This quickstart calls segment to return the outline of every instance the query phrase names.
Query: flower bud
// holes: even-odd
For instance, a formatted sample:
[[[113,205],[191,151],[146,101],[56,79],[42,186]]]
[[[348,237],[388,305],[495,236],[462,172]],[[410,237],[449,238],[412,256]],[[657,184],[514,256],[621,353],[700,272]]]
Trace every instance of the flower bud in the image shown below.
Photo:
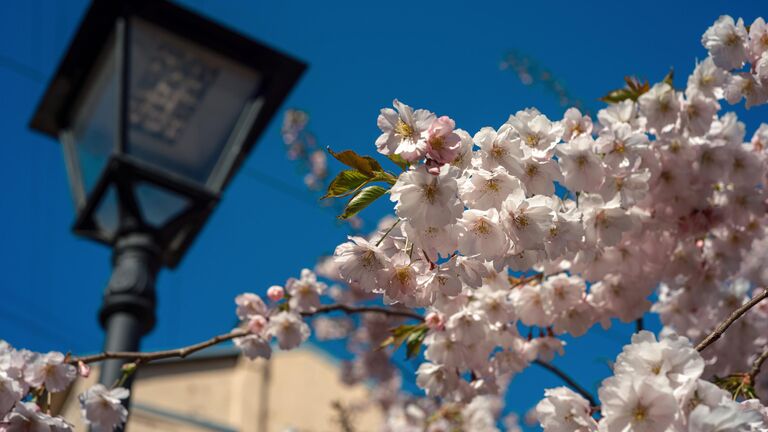
[[[275,285],[270,287],[267,292],[267,296],[273,301],[276,302],[281,300],[284,296],[284,289],[280,286]]]
[[[442,329],[444,322],[443,317],[439,313],[435,312],[431,312],[426,315],[425,320],[427,327],[434,329]]]
[[[127,375],[133,374],[136,370],[137,368],[137,364],[133,362],[129,363],[127,363],[122,366],[122,372]]]
[[[87,378],[90,374],[90,370],[91,370],[90,366],[81,361],[78,361],[77,365],[78,373],[81,377]]]

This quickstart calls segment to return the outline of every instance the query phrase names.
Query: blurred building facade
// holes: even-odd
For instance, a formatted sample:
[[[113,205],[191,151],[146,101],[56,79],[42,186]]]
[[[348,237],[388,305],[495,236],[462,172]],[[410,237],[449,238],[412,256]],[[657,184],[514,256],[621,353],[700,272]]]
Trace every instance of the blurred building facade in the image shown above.
[[[145,365],[139,369],[133,386],[132,407],[127,432],[165,431],[170,432],[323,432],[351,430],[344,422],[352,423],[356,432],[378,430],[381,419],[379,412],[369,401],[369,390],[365,385],[347,386],[339,381],[339,362],[320,350],[310,347],[289,351],[274,351],[272,359],[251,361],[241,356],[236,348],[225,348],[179,360],[162,361]],[[54,403],[53,408],[74,424],[78,431],[87,429],[82,422],[77,396],[97,381],[98,371],[94,369],[89,378],[78,380],[64,397]]]

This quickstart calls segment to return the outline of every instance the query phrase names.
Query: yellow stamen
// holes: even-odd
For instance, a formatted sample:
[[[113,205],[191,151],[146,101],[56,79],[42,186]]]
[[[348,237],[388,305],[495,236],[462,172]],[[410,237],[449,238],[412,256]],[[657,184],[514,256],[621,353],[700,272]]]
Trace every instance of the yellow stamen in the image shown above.
[[[397,279],[402,285],[406,285],[411,279],[411,275],[408,267],[401,267],[396,270],[396,274],[395,275]]]
[[[639,406],[637,407],[636,407],[633,413],[634,421],[637,422],[643,422],[647,415],[645,407]]]
[[[436,200],[438,193],[438,189],[436,185],[434,184],[427,184],[423,189],[423,193],[424,197],[430,204],[434,204]]]
[[[479,219],[474,225],[473,231],[478,234],[485,235],[489,234],[491,231],[490,224],[484,219]]]
[[[401,119],[398,119],[397,125],[395,125],[394,130],[396,134],[404,138],[412,139],[414,134],[414,129],[408,124]]]

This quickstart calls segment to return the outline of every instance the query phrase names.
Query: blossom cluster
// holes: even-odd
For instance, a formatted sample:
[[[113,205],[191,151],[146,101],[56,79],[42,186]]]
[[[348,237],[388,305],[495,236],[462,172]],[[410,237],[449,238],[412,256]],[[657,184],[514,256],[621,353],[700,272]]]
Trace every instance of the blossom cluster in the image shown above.
[[[722,91],[722,95],[729,103],[734,104],[744,98],[747,107],[765,103],[768,99],[768,26],[762,17],[757,17],[747,30],[742,19],[734,20],[731,16],[723,15],[702,35],[702,43],[709,53],[713,66],[707,66],[715,80],[723,76],[723,83],[714,82],[711,86],[715,91]],[[736,70],[737,73],[720,74],[717,69],[728,72]],[[745,64],[749,64],[749,71],[741,71]],[[725,84],[723,89],[717,89],[721,84]],[[719,98],[721,94],[713,94]]]
[[[687,338],[671,334],[657,341],[653,333],[642,331],[633,336],[631,344],[624,347],[613,367],[614,375],[604,380],[599,390],[601,407],[591,407],[586,399],[579,394],[565,387],[546,390],[545,397],[535,408],[535,413],[545,432],[558,431],[603,431],[608,432],[631,431],[662,432],[669,431],[712,432],[718,431],[741,432],[763,431],[768,430],[768,410],[756,400],[747,400],[740,403],[733,400],[730,393],[701,378],[706,364]],[[598,423],[593,416],[596,408],[602,416]]]
[[[743,268],[744,258],[765,246],[767,124],[760,127],[750,142],[744,142],[746,128],[733,112],[720,113],[722,100],[732,104],[745,98],[747,108],[766,102],[768,46],[765,23],[759,18],[746,30],[742,21],[722,16],[701,38],[710,55],[695,67],[684,89],[676,89],[666,79],[631,98],[611,104],[593,119],[572,107],[556,122],[532,108],[517,112],[499,127],[484,127],[473,135],[457,128],[453,119],[395,101],[392,108],[383,108],[377,122],[382,133],[376,141],[377,152],[408,165],[388,192],[398,218],[369,237],[355,236],[335,249],[335,277],[359,292],[381,296],[388,305],[426,309],[425,362],[418,368],[417,383],[432,397],[468,402],[477,396],[498,394],[500,385],[535,360],[547,362],[564,349],[561,334],[583,335],[595,322],[607,327],[614,318],[630,323],[653,307],[669,330],[696,340],[704,336],[730,311],[747,300],[754,284],[761,282]],[[745,332],[743,348],[726,353],[714,349],[705,377],[722,370],[744,370],[765,342],[764,312],[750,320],[753,332]],[[659,288],[656,305],[648,299]]]
[[[309,326],[302,320],[301,312],[311,312],[320,306],[320,296],[326,288],[325,284],[318,281],[315,274],[307,269],[303,269],[300,279],[290,278],[284,287],[274,285],[267,290],[267,296],[275,303],[287,297],[288,302],[282,304],[286,307],[270,308],[259,295],[251,293],[245,293],[236,297],[235,301],[237,305],[236,314],[248,331],[246,336],[235,338],[234,342],[242,351],[245,356],[251,359],[271,357],[271,347],[270,342],[272,338],[276,339],[279,347],[284,350],[291,350],[306,341],[310,334]]]
[[[382,347],[402,318],[372,314],[355,322],[347,318],[315,319],[318,338],[347,338],[355,359],[344,364],[343,379],[349,383],[373,379],[381,384],[376,398],[386,412],[391,431],[458,427],[470,417],[461,410],[482,406],[489,425],[470,430],[495,430],[494,405],[513,376],[535,361],[548,362],[565,350],[561,335],[582,336],[596,322],[608,327],[614,318],[630,323],[651,309],[660,314],[667,336],[658,342],[648,333],[638,334],[617,361],[614,375],[601,386],[601,430],[717,430],[717,421],[753,426],[761,421],[747,412],[763,410],[757,401],[727,404],[725,393],[701,379],[745,370],[767,341],[768,310],[760,307],[735,330],[739,348],[717,344],[702,357],[687,342],[703,338],[727,313],[748,300],[755,287],[768,281],[759,257],[768,256],[765,231],[768,125],[762,125],[748,143],[744,140],[746,128],[732,112],[720,113],[722,100],[733,105],[744,99],[747,108],[768,102],[768,27],[760,17],[750,25],[723,15],[701,37],[709,56],[696,65],[683,90],[667,79],[599,110],[596,120],[571,107],[560,120],[552,120],[534,108],[519,111],[498,127],[484,127],[472,135],[457,127],[453,119],[394,100],[393,108],[383,108],[376,122],[381,131],[375,149],[405,168],[388,190],[397,218],[387,219],[369,237],[355,236],[337,247],[333,259],[318,265],[318,274],[349,286],[325,291],[340,304],[377,299],[397,309],[424,309],[424,326],[409,326],[409,340],[424,341],[424,360],[416,373],[418,386],[444,402],[404,397],[396,391],[401,377]],[[269,337],[276,336],[281,347],[292,348],[306,338],[299,315],[319,308],[324,286],[306,269],[301,293],[294,291],[279,312],[273,314],[254,294],[237,298],[250,311],[237,313],[252,333],[236,341],[250,357],[269,357]],[[565,388],[551,390],[536,410],[546,430],[596,430],[595,409],[583,397]],[[657,290],[655,304],[648,298]]]
[[[37,353],[31,351],[15,349],[5,342],[0,340],[0,419],[0,431],[5,432],[25,431],[54,432],[65,432],[72,431],[72,425],[61,417],[53,416],[37,402],[45,394],[64,392],[78,376],[88,376],[89,368],[86,364],[72,365],[68,357],[59,352]],[[83,418],[95,431],[110,431],[124,423],[127,417],[127,410],[120,402],[129,396],[129,390],[119,387],[108,389],[99,383],[84,391],[80,398]]]

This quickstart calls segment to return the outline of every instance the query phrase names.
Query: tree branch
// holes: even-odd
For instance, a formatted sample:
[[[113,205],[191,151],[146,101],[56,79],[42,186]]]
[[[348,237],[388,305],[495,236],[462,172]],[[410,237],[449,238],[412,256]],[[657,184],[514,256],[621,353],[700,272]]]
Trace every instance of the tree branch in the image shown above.
[[[588,400],[592,408],[599,407],[599,405],[589,391],[576,382],[576,381],[563,371],[551,364],[540,360],[534,360],[534,363],[548,370],[557,376],[581,395]]]
[[[169,358],[184,358],[193,353],[232,339],[248,335],[250,332],[245,329],[233,329],[231,332],[219,335],[205,341],[192,345],[177,349],[149,352],[111,352],[109,351],[94,355],[71,358],[69,362],[73,364],[81,362],[86,364],[108,359],[127,359],[144,363],[157,360]]]
[[[352,306],[341,304],[335,304],[333,305],[322,306],[310,312],[302,312],[301,315],[307,317],[336,311],[340,311],[350,315],[360,313],[376,313],[407,318],[415,319],[420,321],[424,320],[423,316],[411,311],[404,310],[390,309],[385,307],[367,306]]]
[[[88,364],[108,359],[125,359],[143,363],[170,358],[184,358],[195,352],[208,348],[217,344],[250,334],[249,330],[237,328],[228,333],[222,334],[202,342],[192,345],[176,349],[148,352],[103,352],[99,354],[77,357],[73,357],[69,360],[69,364],[76,364],[80,362]],[[352,306],[341,304],[335,304],[320,307],[313,311],[300,313],[305,317],[337,311],[341,311],[347,314],[368,313],[376,313],[415,319],[423,321],[423,317],[417,313],[404,310],[389,309],[385,307],[365,306]]]
[[[757,358],[753,363],[752,367],[748,375],[750,382],[754,385],[756,378],[760,371],[762,365],[768,358],[768,346],[766,346],[761,354]]]
[[[712,333],[711,333],[695,347],[697,351],[701,352],[721,337],[728,327],[750,309],[768,296],[768,289],[764,289],[763,291],[746,303],[732,312],[725,320],[718,325]]]

